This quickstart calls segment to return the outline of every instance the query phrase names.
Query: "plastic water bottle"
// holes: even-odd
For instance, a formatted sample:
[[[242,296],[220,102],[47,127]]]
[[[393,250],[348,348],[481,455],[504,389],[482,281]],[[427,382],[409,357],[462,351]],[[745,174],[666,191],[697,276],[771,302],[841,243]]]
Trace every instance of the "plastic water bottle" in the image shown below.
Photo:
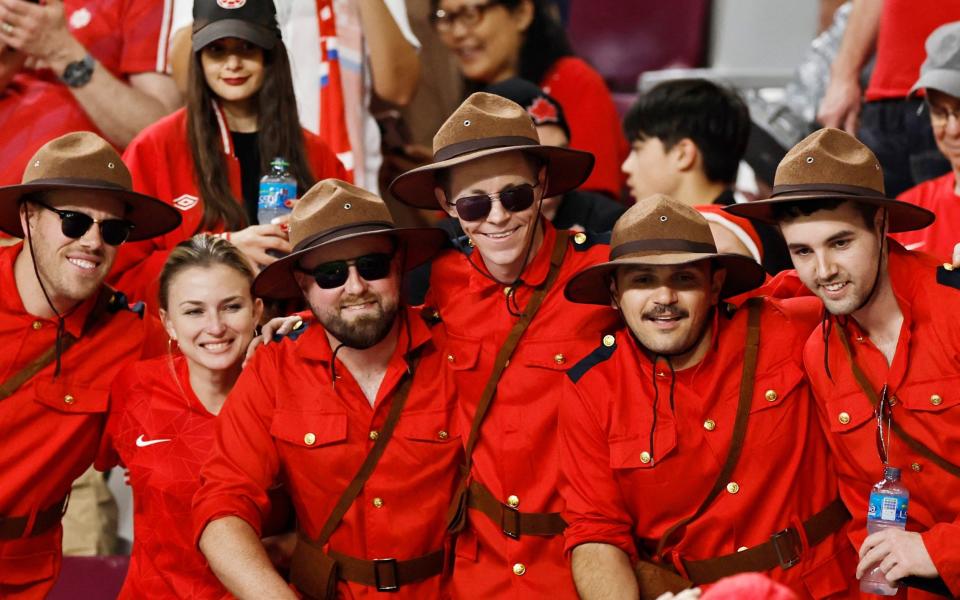
[[[281,157],[277,157],[271,163],[271,171],[260,179],[258,202],[258,210],[257,215],[259,224],[270,224],[275,218],[289,214],[292,210],[292,201],[296,198],[297,190],[297,181],[289,174],[289,163]]]
[[[900,480],[901,473],[899,468],[886,466],[884,470],[884,479],[873,486],[870,496],[867,518],[867,531],[869,535],[889,528],[898,528],[902,530],[906,528],[909,493]],[[863,575],[860,581],[860,592],[889,596],[897,595],[898,586],[890,584],[878,565]]]

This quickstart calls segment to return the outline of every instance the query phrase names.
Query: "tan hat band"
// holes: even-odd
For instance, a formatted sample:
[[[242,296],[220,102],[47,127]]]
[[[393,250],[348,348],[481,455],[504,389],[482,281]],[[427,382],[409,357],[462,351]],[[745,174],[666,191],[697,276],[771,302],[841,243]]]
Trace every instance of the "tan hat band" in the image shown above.
[[[121,191],[130,191],[126,188],[113,182],[97,179],[75,178],[47,178],[43,179],[36,179],[25,182],[25,185],[33,185],[38,184],[56,186],[81,186],[107,188],[115,189]]]
[[[382,221],[375,221],[373,222],[363,222],[323,231],[303,239],[294,246],[293,252],[297,252],[312,247],[321,245],[349,235],[379,231],[387,233],[395,229],[393,223]]]
[[[717,250],[714,244],[705,243],[679,239],[644,239],[623,243],[613,248],[610,253],[610,260],[614,260],[627,254],[638,252],[688,252],[701,254],[705,253],[716,254]]]
[[[538,145],[539,141],[523,136],[498,136],[486,138],[468,140],[451,144],[439,149],[434,156],[434,160],[437,162],[448,160],[466,154],[489,149],[514,146],[523,146]]]
[[[792,184],[774,185],[772,192],[772,198],[783,196],[817,194],[828,195],[833,194],[847,196],[854,196],[873,197],[882,196],[883,192],[875,189],[859,186],[839,184],[813,183],[815,184]]]

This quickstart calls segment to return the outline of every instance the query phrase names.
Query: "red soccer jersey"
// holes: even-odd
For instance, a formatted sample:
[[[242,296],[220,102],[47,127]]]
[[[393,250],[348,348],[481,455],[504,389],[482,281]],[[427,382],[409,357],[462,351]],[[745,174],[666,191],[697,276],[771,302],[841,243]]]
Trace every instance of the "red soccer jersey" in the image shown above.
[[[227,597],[228,593],[210,570],[204,557],[194,546],[191,516],[192,498],[200,486],[200,467],[213,448],[216,416],[207,411],[191,389],[186,358],[167,355],[128,366],[112,384],[110,395],[110,416],[96,466],[104,471],[119,463],[126,467],[134,498],[134,542],[129,569],[119,598],[213,599]]]
[[[517,496],[521,512],[558,513],[562,507],[557,487],[559,450],[557,432],[558,397],[565,370],[593,349],[600,332],[615,326],[617,314],[608,308],[569,303],[562,294],[566,282],[579,270],[607,259],[609,246],[590,244],[586,234],[572,238],[556,281],[516,349],[500,381],[474,452],[471,477],[485,485],[500,502],[507,503],[509,496]],[[460,429],[468,433],[482,391],[491,372],[495,356],[517,319],[508,309],[504,287],[488,278],[481,259],[451,250],[433,261],[427,304],[438,307],[446,329],[445,354],[457,385]],[[577,598],[564,554],[562,536],[521,536],[517,541],[506,536],[498,524],[477,510],[470,510],[467,527],[457,540],[454,579],[455,596],[466,598],[496,598],[521,599],[538,597]],[[521,276],[523,284],[514,294],[518,307],[526,306],[534,287],[545,281],[557,231],[543,219],[545,230],[543,244]]]
[[[573,368],[563,388],[560,423],[562,477],[560,489],[566,502],[566,550],[584,543],[599,542],[617,546],[635,561],[638,557],[635,540],[642,540],[644,552],[652,552],[668,527],[695,512],[718,477],[729,451],[738,403],[747,325],[747,309],[741,308],[732,316],[715,316],[710,350],[700,364],[674,373],[664,357],[655,366],[627,328],[616,333],[614,346],[600,346],[606,358],[588,369],[586,363]],[[761,315],[761,337],[755,383],[743,452],[725,491],[697,518],[680,531],[665,549],[682,573],[682,563],[730,554],[767,542],[773,534],[808,519],[837,498],[837,485],[826,442],[818,424],[810,390],[802,369],[802,343],[819,320],[820,304],[814,297],[785,300],[765,300]],[[765,573],[805,598],[859,597],[855,578],[856,556],[842,529],[801,554],[801,563],[790,569],[775,568]]]
[[[215,447],[211,458],[200,470],[203,484],[193,503],[197,539],[209,521],[231,515],[247,521],[258,533],[269,508],[267,489],[282,477],[294,506],[300,527],[315,540],[332,509],[374,443],[408,367],[405,358],[410,347],[419,349],[419,360],[407,401],[392,437],[375,470],[333,534],[326,549],[366,560],[382,558],[408,559],[428,554],[446,546],[445,514],[452,497],[463,453],[455,421],[453,389],[446,376],[443,357],[433,346],[429,332],[415,308],[405,312],[413,346],[408,346],[406,329],[400,331],[397,347],[372,407],[345,365],[334,359],[325,332],[313,319],[307,319],[308,330],[295,341],[289,339],[260,348],[241,376],[218,419]],[[445,597],[446,581],[440,576],[403,586],[394,597],[412,599]],[[344,598],[359,598],[375,593],[365,586],[340,581],[339,592]]]
[[[920,230],[895,234],[891,236],[909,249],[931,254],[941,262],[952,262],[953,251],[956,244],[960,243],[960,197],[956,193],[956,180],[955,173],[951,172],[934,179],[926,181],[902,193],[898,199],[926,208],[936,214],[935,222]]]
[[[134,190],[168,202],[181,211],[183,219],[179,228],[162,236],[122,246],[110,278],[112,283],[134,296],[152,300],[157,298],[159,274],[169,254],[178,243],[187,239],[198,232],[203,213],[203,204],[195,180],[193,155],[187,137],[187,109],[181,109],[144,130],[128,147],[123,157],[131,173]],[[317,181],[331,177],[346,179],[347,174],[342,164],[322,140],[308,131],[302,130],[309,164]],[[234,152],[229,131],[221,120],[220,128],[228,179],[234,198],[242,198],[240,164]],[[222,226],[215,229],[216,233],[223,230]]]
[[[893,401],[892,419],[935,452],[956,464],[960,455],[960,320],[960,292],[936,282],[936,261],[922,254],[908,252],[892,241],[888,271],[904,320],[891,365],[851,317],[847,329],[854,357],[878,394],[884,384]],[[819,329],[805,342],[804,361],[817,401],[820,417],[835,459],[841,496],[854,518],[849,537],[858,549],[866,536],[866,514],[871,486],[882,478],[883,470],[877,447],[875,410],[856,382],[836,331],[832,332],[826,347]],[[903,482],[910,492],[907,529],[922,532],[923,541],[937,569],[955,596],[960,592],[960,480],[906,446],[904,442],[891,433],[889,464],[901,469]],[[910,589],[909,599],[933,597]],[[824,354],[827,349],[829,376],[825,368]],[[834,319],[833,328],[841,327]]]
[[[108,316],[103,325],[89,336],[81,336],[83,325],[96,300],[92,298],[77,306],[65,319],[65,330],[80,340],[62,355],[61,373],[55,379],[53,362],[0,402],[0,517],[31,517],[62,500],[69,491],[72,483],[93,462],[106,419],[109,384],[124,366],[145,356],[155,355],[159,347],[155,342],[164,338],[160,324],[150,316],[143,320],[125,309]],[[5,381],[55,344],[57,319],[39,318],[26,312],[17,290],[12,265],[24,246],[20,244],[0,249],[0,346],[0,381]],[[48,532],[13,540],[0,540],[0,597],[17,599],[42,598],[48,593],[59,570],[61,551],[61,529],[57,527]]]
[[[131,75],[144,72],[167,72],[167,43],[174,0],[64,0],[64,13],[70,33],[92,54],[96,61],[120,79],[125,80]],[[16,76],[0,96],[0,129],[6,132],[0,145],[0,186],[20,183],[28,159],[44,144],[52,139],[73,131],[98,131],[68,88],[49,70],[26,70]]]

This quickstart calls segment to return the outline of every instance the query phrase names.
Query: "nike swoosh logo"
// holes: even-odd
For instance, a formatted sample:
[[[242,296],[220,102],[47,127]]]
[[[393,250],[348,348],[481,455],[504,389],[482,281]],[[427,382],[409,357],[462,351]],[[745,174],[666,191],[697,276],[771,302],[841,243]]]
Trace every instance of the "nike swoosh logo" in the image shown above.
[[[166,439],[144,440],[144,436],[142,433],[136,440],[136,446],[141,448],[150,446],[155,444],[172,441],[171,439]]]

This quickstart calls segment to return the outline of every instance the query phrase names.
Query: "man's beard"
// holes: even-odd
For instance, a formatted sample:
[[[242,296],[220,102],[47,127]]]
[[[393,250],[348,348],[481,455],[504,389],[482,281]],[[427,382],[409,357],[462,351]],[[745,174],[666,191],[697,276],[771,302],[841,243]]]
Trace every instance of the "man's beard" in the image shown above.
[[[357,349],[368,349],[383,340],[392,328],[398,312],[398,307],[396,302],[385,303],[382,297],[370,300],[376,303],[377,315],[363,316],[351,321],[344,320],[338,313],[329,312],[321,313],[314,308],[313,312],[327,332],[341,342],[344,346]]]

